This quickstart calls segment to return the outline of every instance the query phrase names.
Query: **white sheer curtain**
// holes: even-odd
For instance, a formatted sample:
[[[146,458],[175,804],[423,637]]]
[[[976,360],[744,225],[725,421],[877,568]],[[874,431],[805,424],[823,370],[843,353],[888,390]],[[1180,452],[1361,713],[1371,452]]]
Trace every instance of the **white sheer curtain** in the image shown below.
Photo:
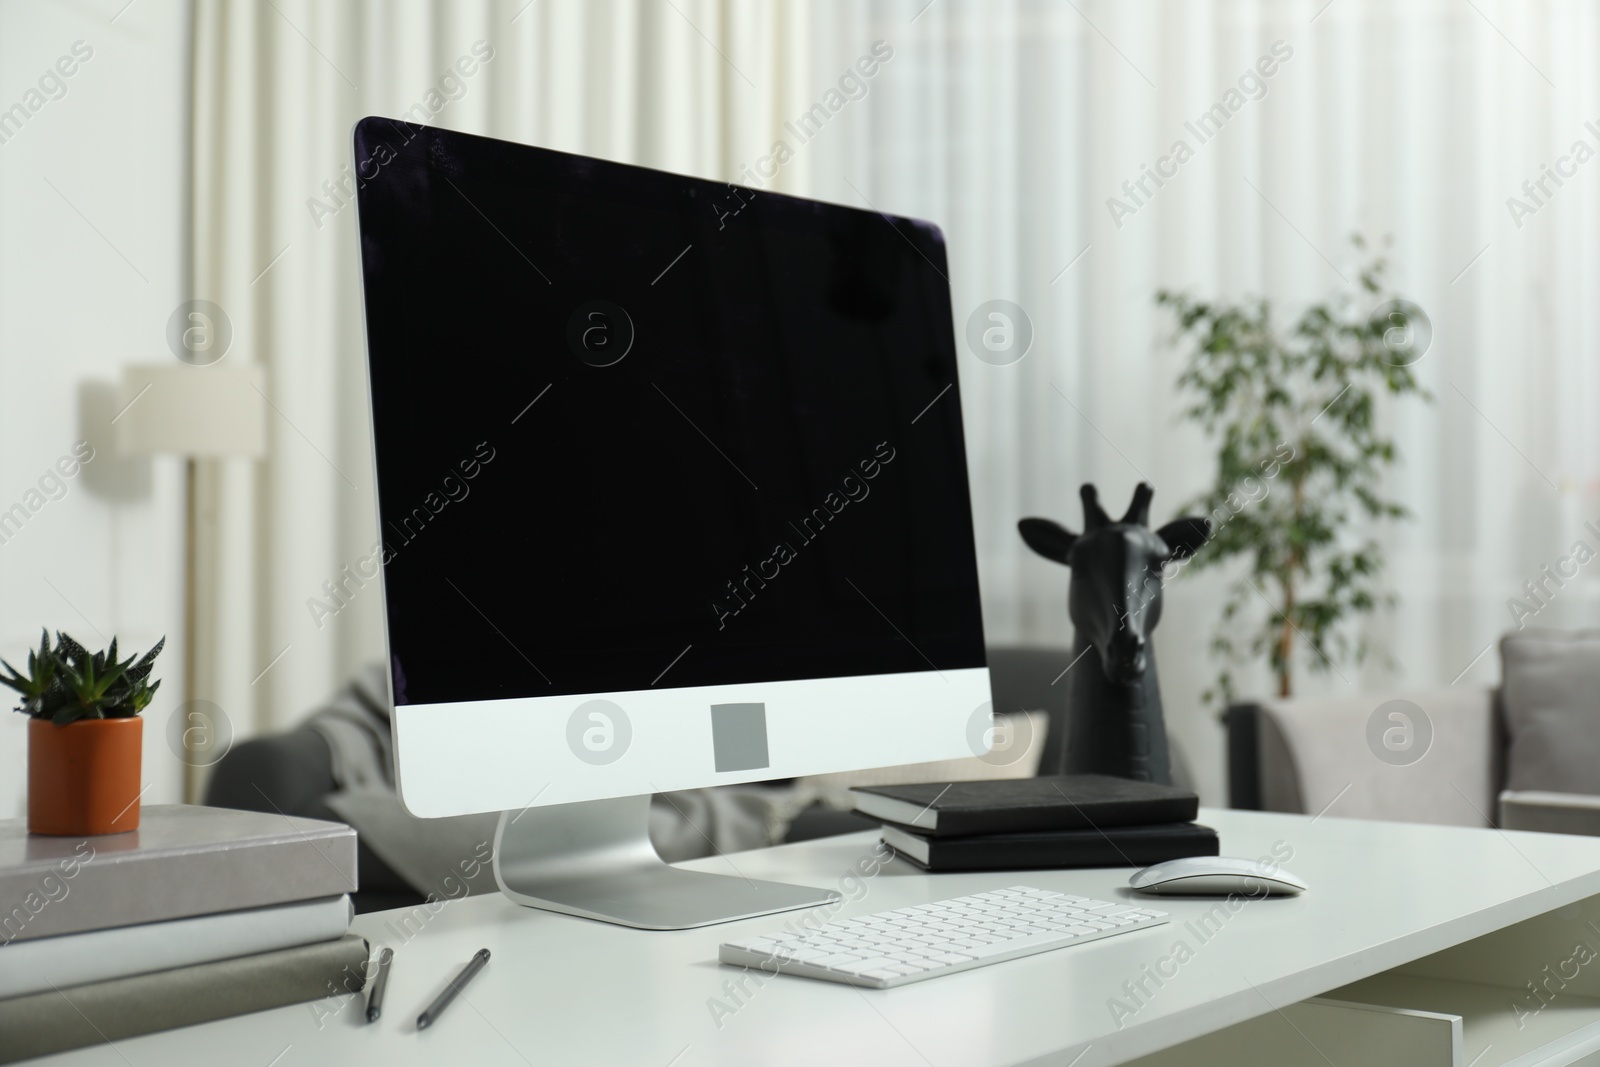
[[[1582,522],[1600,514],[1600,366],[1592,295],[1600,285],[1595,161],[1515,222],[1505,203],[1580,140],[1600,149],[1583,102],[1598,99],[1600,12],[1584,4],[1240,0],[1230,3],[997,0],[742,2],[341,3],[197,4],[195,290],[227,308],[247,354],[268,364],[275,415],[272,459],[249,479],[207,487],[224,531],[207,555],[213,611],[201,660],[206,685],[237,720],[282,726],[381,648],[378,604],[366,591],[317,630],[305,602],[368,549],[372,520],[353,209],[313,221],[306,203],[348,160],[348,131],[356,116],[408,110],[480,39],[496,51],[431,123],[932,219],[948,234],[957,335],[978,303],[1003,297],[1025,308],[1036,330],[1031,352],[1014,366],[992,367],[963,352],[962,385],[990,641],[1066,642],[1065,573],[1024,551],[1013,524],[1026,513],[1079,522],[1076,486],[1090,480],[1116,502],[1142,477],[1157,486],[1157,519],[1207,482],[1207,448],[1196,429],[1181,422],[1172,385],[1180,364],[1151,296],[1161,286],[1225,297],[1262,292],[1290,311],[1353,278],[1347,235],[1392,236],[1393,282],[1431,315],[1436,337],[1420,368],[1437,400],[1388,412],[1405,456],[1391,487],[1417,517],[1385,534],[1400,608],[1370,623],[1400,665],[1301,678],[1306,689],[1493,682],[1497,657],[1477,654],[1513,622],[1505,601],[1586,534]],[[1224,575],[1202,575],[1171,589],[1158,639],[1168,715],[1211,801],[1222,795],[1221,735],[1196,696],[1213,671],[1204,651]],[[1186,129],[1280,41],[1292,54],[1205,144]],[[1119,221],[1106,205],[1181,138],[1194,150],[1173,179]],[[1594,578],[1584,570],[1536,618],[1540,625],[1575,625],[1595,618]],[[829,116],[817,129],[792,124],[819,103]]]
[[[1209,296],[1269,295],[1288,313],[1354,279],[1348,234],[1392,235],[1392,281],[1431,315],[1435,339],[1419,370],[1437,400],[1385,412],[1404,456],[1390,489],[1416,516],[1384,534],[1398,607],[1369,624],[1398,665],[1297,677],[1302,692],[1495,683],[1499,657],[1486,647],[1514,623],[1506,601],[1581,540],[1600,550],[1584,521],[1600,518],[1600,246],[1596,242],[1600,161],[1587,162],[1517,227],[1506,201],[1582,142],[1600,151],[1597,93],[1600,10],[1578,3],[1362,2],[953,2],[904,1],[813,8],[812,92],[820,92],[871,39],[890,40],[896,53],[857,109],[808,147],[807,194],[935,219],[949,236],[956,326],[983,300],[1009,298],[1029,312],[1037,335],[1022,362],[996,368],[964,354],[962,382],[989,639],[1066,642],[1065,574],[1022,547],[1013,523],[1027,513],[1081,522],[1076,487],[1091,480],[1119,507],[1141,476],[1157,486],[1156,519],[1207,484],[1209,451],[1197,428],[1181,423],[1173,385],[1182,357],[1162,343],[1172,330],[1151,299],[1164,286]],[[1222,735],[1196,696],[1215,672],[1204,651],[1226,576],[1202,574],[1170,588],[1158,638],[1166,712],[1211,802],[1223,796]],[[1293,53],[1205,144],[1187,128],[1280,41]],[[1106,204],[1182,138],[1194,156],[1132,214],[1115,219]],[[1530,625],[1595,625],[1596,579],[1585,567]]]

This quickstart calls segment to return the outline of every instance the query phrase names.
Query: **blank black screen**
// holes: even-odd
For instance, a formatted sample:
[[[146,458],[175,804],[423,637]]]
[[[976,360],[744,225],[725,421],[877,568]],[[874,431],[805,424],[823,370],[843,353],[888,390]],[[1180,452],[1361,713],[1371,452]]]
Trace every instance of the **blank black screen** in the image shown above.
[[[984,654],[944,245],[937,228],[913,221],[381,119],[364,119],[355,130],[359,211],[388,630],[397,703],[416,704],[980,667]]]

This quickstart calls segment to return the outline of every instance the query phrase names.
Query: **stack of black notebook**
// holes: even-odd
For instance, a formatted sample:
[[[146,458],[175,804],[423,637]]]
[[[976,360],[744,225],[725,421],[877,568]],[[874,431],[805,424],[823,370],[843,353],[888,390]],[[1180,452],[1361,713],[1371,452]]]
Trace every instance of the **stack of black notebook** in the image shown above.
[[[898,854],[929,871],[1007,870],[1051,868],[1140,867],[1183,857],[1219,854],[1217,832],[1193,822],[1198,812],[1197,794],[1170,786],[1099,776],[1058,776],[1028,779],[932,783],[854,789],[857,811],[883,822],[883,840]]]

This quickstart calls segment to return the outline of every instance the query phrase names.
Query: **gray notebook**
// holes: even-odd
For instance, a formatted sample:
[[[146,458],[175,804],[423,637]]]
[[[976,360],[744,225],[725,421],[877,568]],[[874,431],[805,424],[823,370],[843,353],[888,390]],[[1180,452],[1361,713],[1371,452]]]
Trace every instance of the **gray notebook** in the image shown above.
[[[183,805],[154,805],[143,808],[140,829],[128,833],[81,838],[28,835],[23,819],[0,821],[0,932],[0,961],[9,942],[347,894],[357,890],[356,833],[351,827],[337,823],[266,813]]]
[[[359,991],[364,985],[370,946],[363,937],[349,934],[342,939],[69,988],[0,1001],[0,1064],[72,1049],[95,1046],[153,1032]],[[215,1062],[249,1062],[247,1057],[218,1053]]]

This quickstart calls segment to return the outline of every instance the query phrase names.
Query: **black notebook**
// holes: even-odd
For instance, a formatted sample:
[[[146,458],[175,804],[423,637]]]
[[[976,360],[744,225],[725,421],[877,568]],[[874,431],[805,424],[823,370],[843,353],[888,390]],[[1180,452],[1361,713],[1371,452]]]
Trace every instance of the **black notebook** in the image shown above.
[[[931,872],[1110,867],[1142,867],[1184,857],[1219,855],[1219,839],[1214,829],[1192,823],[980,835],[973,837],[928,836],[885,825],[882,838],[896,853]]]
[[[1004,833],[1189,822],[1197,816],[1199,803],[1197,794],[1171,786],[1103,776],[1085,775],[854,788],[856,809],[866,815],[934,836]]]

